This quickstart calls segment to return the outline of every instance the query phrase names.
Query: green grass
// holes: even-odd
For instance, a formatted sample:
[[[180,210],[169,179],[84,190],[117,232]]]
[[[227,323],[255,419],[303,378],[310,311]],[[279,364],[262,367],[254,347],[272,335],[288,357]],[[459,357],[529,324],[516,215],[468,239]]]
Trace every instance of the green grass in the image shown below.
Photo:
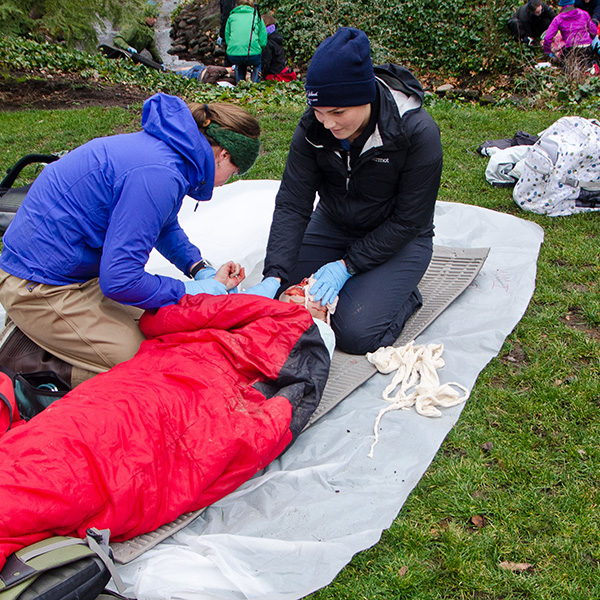
[[[376,546],[355,556],[332,584],[310,596],[311,600],[350,599],[544,600],[600,598],[600,331],[600,273],[599,214],[555,218],[526,214],[512,202],[512,189],[491,187],[483,178],[487,160],[473,151],[484,140],[511,136],[520,129],[537,134],[565,113],[504,108],[485,109],[437,101],[429,109],[441,128],[445,154],[441,200],[463,202],[513,214],[540,224],[546,232],[538,263],[537,286],[530,307],[499,353],[481,374],[460,419],[393,524]],[[0,114],[1,168],[5,169],[24,153],[67,149],[94,136],[130,130],[139,119],[140,108],[130,109],[98,109]],[[280,178],[291,135],[303,108],[300,104],[277,108],[254,105],[264,131],[261,155],[247,178]],[[499,567],[505,561],[532,565],[521,573]],[[471,518],[483,517],[483,527],[477,527]]]
[[[0,112],[0,178],[23,156],[31,153],[52,154],[71,150],[93,138],[118,133],[139,130],[140,114],[136,111],[129,111],[125,109],[92,107],[78,110],[50,111],[29,110],[16,112]],[[23,170],[15,185],[22,185],[30,181],[37,174],[37,165],[32,165]],[[138,111],[141,113],[141,104]]]

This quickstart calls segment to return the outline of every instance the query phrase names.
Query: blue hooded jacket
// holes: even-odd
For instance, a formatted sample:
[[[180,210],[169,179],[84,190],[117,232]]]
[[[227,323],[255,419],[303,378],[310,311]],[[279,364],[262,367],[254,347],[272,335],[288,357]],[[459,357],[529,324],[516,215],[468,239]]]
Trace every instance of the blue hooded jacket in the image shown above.
[[[185,274],[201,257],[200,250],[192,244],[180,226],[177,217],[185,194],[201,202],[212,197],[215,171],[214,154],[207,140],[200,132],[185,102],[174,96],[156,94],[144,102],[142,118],[143,131],[95,139],[79,147],[45,168],[35,181],[3,238],[4,247],[0,257],[0,269],[23,279],[53,285],[63,285],[84,282],[96,277],[105,296],[121,303],[151,309],[177,302],[185,293],[184,282],[172,278],[146,273],[144,268],[153,247]]]

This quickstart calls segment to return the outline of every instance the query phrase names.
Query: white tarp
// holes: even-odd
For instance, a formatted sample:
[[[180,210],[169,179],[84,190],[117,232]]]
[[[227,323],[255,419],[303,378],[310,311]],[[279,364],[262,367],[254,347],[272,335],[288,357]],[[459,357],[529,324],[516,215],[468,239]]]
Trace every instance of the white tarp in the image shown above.
[[[426,470],[445,437],[459,417],[462,406],[443,410],[443,416],[435,419],[418,416],[414,410],[387,413],[382,420],[379,440],[372,459],[367,457],[373,440],[373,424],[384,402],[380,395],[392,376],[377,374],[303,434],[285,454],[232,494],[207,509],[195,522],[128,565],[119,567],[119,572],[138,599],[241,600],[245,599],[284,600],[298,599],[329,583],[354,554],[375,544],[396,518],[406,498]],[[463,204],[440,202],[436,210],[436,244],[459,247],[491,247],[490,255],[474,283],[417,339],[417,343],[443,343],[446,366],[440,372],[441,382],[458,381],[471,390],[480,371],[497,352],[526,309],[535,287],[536,262],[544,231],[536,224],[502,213]],[[215,190],[214,199],[193,210],[196,203],[187,198],[179,219],[193,241],[198,244],[206,258],[217,265],[231,258],[243,263],[252,280],[258,282],[278,181],[241,181]],[[152,256],[148,270],[177,275],[157,254]]]

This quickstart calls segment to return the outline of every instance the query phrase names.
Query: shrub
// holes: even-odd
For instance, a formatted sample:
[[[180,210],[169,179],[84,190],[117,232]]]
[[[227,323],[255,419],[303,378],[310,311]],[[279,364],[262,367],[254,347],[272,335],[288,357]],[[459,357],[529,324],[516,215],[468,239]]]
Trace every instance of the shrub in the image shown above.
[[[363,29],[370,37],[375,62],[399,62],[417,69],[439,70],[448,74],[462,74],[486,71],[511,71],[519,65],[522,49],[511,38],[506,27],[506,20],[515,9],[504,0],[488,0],[487,4],[476,0],[359,0],[314,0],[309,3],[299,0],[263,0],[261,10],[269,9],[274,11],[278,28],[284,37],[289,55],[297,63],[304,63],[309,60],[318,44],[340,26],[353,26]],[[533,50],[526,48],[525,53],[532,54]]]
[[[56,41],[63,41],[72,46],[80,45],[89,49],[95,46],[97,40],[96,27],[103,27],[103,19],[108,19],[114,23],[118,23],[140,12],[144,4],[144,0],[1,0],[0,5],[0,35],[32,35],[39,40],[48,39]]]

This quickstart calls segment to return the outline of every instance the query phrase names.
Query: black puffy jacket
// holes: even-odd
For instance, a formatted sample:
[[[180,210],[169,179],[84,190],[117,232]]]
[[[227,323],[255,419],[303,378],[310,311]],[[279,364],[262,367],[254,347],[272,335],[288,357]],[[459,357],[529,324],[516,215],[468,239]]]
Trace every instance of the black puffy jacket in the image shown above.
[[[262,50],[262,55],[261,67],[263,79],[267,75],[277,75],[286,67],[285,54],[283,44],[283,38],[277,30],[272,33],[268,34],[268,39],[266,47]]]
[[[527,38],[540,38],[556,15],[553,9],[542,1],[542,13],[538,16],[531,12],[528,3],[522,6],[514,12],[507,23],[509,28],[517,40],[523,41]]]
[[[308,108],[295,130],[280,188],[277,195],[265,261],[264,276],[281,276],[283,283],[296,262],[303,235],[312,213],[316,192],[320,199],[319,207],[328,217],[350,232],[363,236],[348,247],[344,258],[359,272],[366,271],[386,261],[417,236],[433,236],[433,217],[442,169],[442,149],[439,129],[429,114],[422,108],[423,90],[416,78],[405,68],[390,64],[375,68],[380,101],[378,120],[375,129],[352,168],[344,161],[341,143],[316,120],[312,108]]]

